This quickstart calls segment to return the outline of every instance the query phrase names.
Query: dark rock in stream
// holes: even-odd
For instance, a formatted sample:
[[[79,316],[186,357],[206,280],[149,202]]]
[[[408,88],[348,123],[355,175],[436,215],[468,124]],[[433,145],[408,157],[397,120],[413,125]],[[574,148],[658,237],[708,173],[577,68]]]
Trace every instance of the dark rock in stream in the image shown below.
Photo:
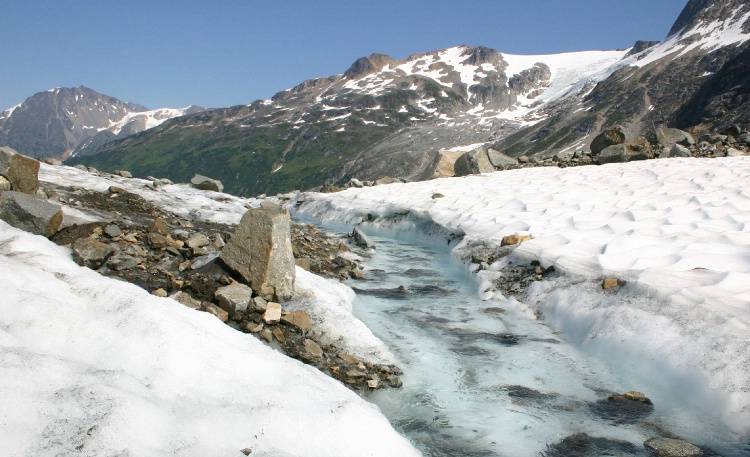
[[[583,433],[578,433],[567,437],[557,443],[548,446],[547,450],[542,453],[542,457],[590,457],[613,456],[633,456],[644,457],[648,454],[634,444],[627,441],[598,437],[593,437]]]
[[[589,404],[589,408],[593,414],[602,418],[613,422],[617,424],[634,423],[641,420],[649,415],[653,412],[653,405],[649,399],[641,394],[634,392],[630,392],[620,395],[619,394],[611,395],[607,398]]]
[[[508,396],[515,400],[524,401],[530,400],[531,401],[542,401],[557,398],[559,395],[555,393],[543,393],[537,390],[527,387],[519,385],[506,385],[501,387],[507,392]]]
[[[401,286],[394,288],[361,289],[361,288],[353,287],[354,292],[358,294],[363,295],[373,296],[379,298],[397,300],[404,300],[408,298],[409,292],[404,286]]]

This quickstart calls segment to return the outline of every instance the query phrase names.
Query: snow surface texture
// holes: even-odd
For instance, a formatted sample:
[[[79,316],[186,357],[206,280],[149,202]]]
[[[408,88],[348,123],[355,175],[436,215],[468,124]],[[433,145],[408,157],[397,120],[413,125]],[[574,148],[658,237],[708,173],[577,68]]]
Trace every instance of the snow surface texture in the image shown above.
[[[213,455],[241,456],[240,449],[252,448],[254,456],[286,456],[419,455],[404,438],[397,434],[379,411],[344,386],[316,370],[272,350],[253,337],[231,329],[210,314],[193,311],[168,298],[158,298],[133,285],[104,277],[71,261],[69,251],[41,237],[17,230],[0,221],[0,268],[4,284],[0,310],[0,404],[0,441],[5,455],[175,455],[190,456]]]
[[[580,280],[549,290],[543,281],[531,289],[527,302],[541,309],[552,324],[565,331],[569,338],[603,357],[657,380],[719,417],[735,430],[750,433],[750,392],[747,385],[750,366],[750,192],[745,185],[750,177],[750,157],[718,159],[674,159],[574,168],[532,168],[466,177],[347,190],[336,194],[306,194],[300,211],[325,222],[361,223],[366,217],[377,221],[363,226],[386,231],[418,231],[422,227],[466,234],[457,251],[486,241],[498,245],[504,235],[531,234],[533,239],[520,245],[513,254],[552,264]],[[598,282],[606,274],[629,281],[616,295],[602,292]],[[482,282],[483,299],[501,298],[500,292],[486,291],[490,281]],[[444,198],[432,198],[438,191]]]

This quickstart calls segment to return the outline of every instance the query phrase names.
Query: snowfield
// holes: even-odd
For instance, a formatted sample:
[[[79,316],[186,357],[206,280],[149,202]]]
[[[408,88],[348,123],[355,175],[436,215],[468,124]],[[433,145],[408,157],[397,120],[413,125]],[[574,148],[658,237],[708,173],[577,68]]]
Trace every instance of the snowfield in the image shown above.
[[[276,352],[252,336],[235,331],[208,313],[194,311],[168,298],[156,298],[135,285],[104,277],[72,262],[70,250],[58,246],[44,238],[20,231],[0,220],[0,274],[3,278],[0,302],[0,437],[4,455],[21,456],[54,455],[243,456],[240,450],[250,448],[253,456],[416,456],[420,455],[406,439],[397,434],[379,410],[333,379],[315,369]],[[238,220],[252,202],[176,184],[155,192],[144,188],[146,180],[100,177],[71,168],[42,165],[41,180],[80,185],[102,190],[114,184],[151,196],[152,201],[189,214],[226,221]],[[353,294],[347,287],[299,270],[297,284],[300,298],[288,306],[307,309],[315,319],[338,318],[338,333],[328,335],[342,342],[353,341],[353,352],[373,359],[390,360],[390,351],[347,311]],[[91,220],[91,215],[66,208],[66,219]]]
[[[662,394],[678,397],[723,420],[730,428],[744,434],[750,433],[750,191],[750,157],[714,159],[671,159],[571,168],[532,168],[465,177],[348,190],[333,194],[304,194],[298,211],[326,223],[360,224],[367,230],[393,236],[406,232],[464,234],[463,241],[453,249],[460,255],[487,243],[499,246],[504,235],[529,234],[534,238],[518,246],[513,255],[540,260],[544,266],[553,264],[566,273],[565,281],[537,282],[516,310],[534,319],[533,309],[541,310],[547,321],[585,349],[612,363],[625,366],[661,387]],[[480,292],[487,301],[505,299],[491,285],[503,263],[499,261],[481,274]],[[617,292],[601,291],[600,280],[609,275],[628,282]]]

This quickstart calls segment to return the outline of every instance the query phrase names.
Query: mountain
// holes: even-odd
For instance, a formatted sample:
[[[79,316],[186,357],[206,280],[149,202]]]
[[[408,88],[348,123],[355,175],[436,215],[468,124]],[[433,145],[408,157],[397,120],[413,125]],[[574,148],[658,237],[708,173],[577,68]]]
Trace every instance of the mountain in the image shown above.
[[[630,136],[652,137],[654,128],[664,125],[699,130],[749,122],[747,107],[747,66],[750,6],[741,0],[690,0],[664,42],[638,42],[628,50],[579,52],[554,55],[522,56],[507,54],[484,47],[464,46],[413,55],[401,61],[380,53],[358,59],[345,73],[311,80],[277,94],[268,100],[177,118],[161,126],[101,147],[94,156],[73,159],[103,169],[128,169],[137,176],[158,175],[185,182],[197,172],[222,180],[228,191],[239,194],[285,191],[355,178],[375,179],[386,175],[425,180],[432,175],[439,149],[467,149],[485,143],[514,156],[554,153],[558,151],[586,149],[593,136],[608,126],[622,124]]]
[[[156,126],[168,119],[186,114],[203,111],[203,108],[193,106],[181,109],[167,109],[151,110],[141,105],[123,102],[113,97],[107,96],[85,87],[81,86],[76,88],[58,88],[33,95],[17,106],[0,113],[0,145],[7,145],[29,156],[38,158],[49,157],[66,158],[71,155],[86,154],[109,142]]]

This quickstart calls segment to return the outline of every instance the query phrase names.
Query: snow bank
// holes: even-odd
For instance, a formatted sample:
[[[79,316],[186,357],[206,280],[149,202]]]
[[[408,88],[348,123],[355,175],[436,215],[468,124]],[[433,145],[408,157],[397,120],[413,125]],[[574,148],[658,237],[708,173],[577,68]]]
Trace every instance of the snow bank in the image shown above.
[[[750,176],[750,157],[718,159],[671,159],[575,168],[533,168],[466,177],[347,190],[336,194],[308,194],[299,211],[326,222],[358,223],[367,219],[391,225],[378,217],[400,220],[389,228],[419,230],[419,226],[435,226],[466,235],[458,250],[480,239],[498,244],[505,234],[531,234],[534,238],[516,249],[515,255],[541,259],[544,264],[554,264],[582,284],[562,286],[556,294],[534,289],[528,298],[573,339],[615,363],[627,363],[645,376],[659,377],[687,401],[695,401],[723,418],[733,428],[750,433],[750,392],[747,388],[750,357],[750,190],[746,185]],[[629,282],[621,295],[605,295],[597,285],[603,275],[613,275]],[[432,198],[439,191],[444,197]]]
[[[136,286],[101,276],[72,262],[69,251],[39,237],[17,230],[0,221],[0,271],[3,281],[0,316],[0,437],[5,455],[118,455],[241,456],[240,449],[253,448],[252,456],[415,456],[420,454],[394,431],[377,409],[323,373],[277,353],[253,337],[233,330],[209,314],[193,311],[169,299],[154,297]]]

